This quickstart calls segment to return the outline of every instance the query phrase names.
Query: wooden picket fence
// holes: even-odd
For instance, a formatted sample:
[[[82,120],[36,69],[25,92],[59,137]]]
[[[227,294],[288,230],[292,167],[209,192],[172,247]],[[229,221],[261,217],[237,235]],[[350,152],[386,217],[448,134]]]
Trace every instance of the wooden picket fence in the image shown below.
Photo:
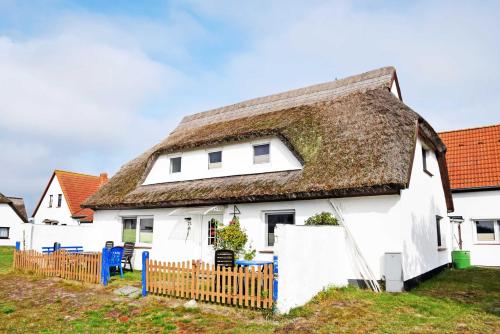
[[[33,274],[49,277],[58,277],[66,279],[90,283],[100,283],[101,279],[102,256],[101,253],[70,253],[63,250],[58,251],[48,254],[43,254],[34,250],[28,250],[24,251],[15,251],[13,265],[15,269],[35,273]]]
[[[175,297],[194,299],[198,301],[202,301],[237,306],[256,308],[273,308],[273,264],[267,264],[256,268],[252,267],[248,268],[239,267],[229,268],[194,262],[169,263],[146,259],[146,290],[150,293]]]

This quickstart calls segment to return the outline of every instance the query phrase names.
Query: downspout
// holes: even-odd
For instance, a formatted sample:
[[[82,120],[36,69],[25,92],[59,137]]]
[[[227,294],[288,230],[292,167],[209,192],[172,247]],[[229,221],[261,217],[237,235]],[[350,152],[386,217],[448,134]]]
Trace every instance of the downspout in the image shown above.
[[[360,274],[361,274],[362,278],[365,283],[372,291],[377,292],[381,292],[380,286],[368,263],[362,254],[351,232],[344,219],[340,208],[330,199],[329,202],[333,210],[336,217],[338,218],[340,225],[344,227],[346,234],[346,236],[352,247],[355,263]]]

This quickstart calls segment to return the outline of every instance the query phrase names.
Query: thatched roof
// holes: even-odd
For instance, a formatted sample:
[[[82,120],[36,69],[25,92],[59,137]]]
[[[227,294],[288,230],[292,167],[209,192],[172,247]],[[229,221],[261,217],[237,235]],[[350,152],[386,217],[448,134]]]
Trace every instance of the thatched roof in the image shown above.
[[[445,147],[429,124],[389,91],[397,79],[394,68],[388,67],[328,83],[252,100],[186,117],[168,138],[122,167],[112,179],[85,202],[84,206],[96,209],[168,207],[265,201],[390,194],[394,194],[408,187],[417,135],[425,137],[439,155],[444,157]],[[304,164],[301,170],[216,178],[147,185],[142,184],[158,155],[270,136],[279,137]],[[452,207],[450,195],[448,207]],[[447,194],[449,189],[443,181]]]
[[[24,201],[22,198],[14,197],[7,197],[0,193],[0,204],[8,204],[14,211],[23,221],[23,222],[28,223],[28,220],[26,211]]]

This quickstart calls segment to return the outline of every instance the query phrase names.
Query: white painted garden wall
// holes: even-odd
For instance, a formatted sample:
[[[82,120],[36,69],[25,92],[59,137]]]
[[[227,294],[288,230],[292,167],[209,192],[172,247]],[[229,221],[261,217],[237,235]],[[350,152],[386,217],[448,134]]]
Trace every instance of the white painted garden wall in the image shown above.
[[[306,226],[280,225],[276,231],[277,238],[275,246],[275,253],[278,257],[278,296],[277,307],[280,313],[287,313],[292,308],[303,305],[322,290],[328,287],[342,287],[348,284],[347,278],[349,274],[347,263],[350,257],[346,248],[344,228],[335,226]]]
[[[58,194],[63,194],[59,181],[58,182],[57,174],[53,179],[39,206],[37,211],[34,217],[34,224],[42,224],[44,219],[57,220],[61,224],[74,225],[78,225],[78,221],[71,218],[71,213],[68,205],[64,196],[62,196],[62,200],[61,207],[57,207]],[[49,207],[49,201],[50,195],[53,195],[52,207]]]
[[[462,225],[462,231],[463,249],[471,251],[471,265],[490,266],[500,266],[500,246],[499,233],[496,234],[497,240],[486,243],[481,243],[477,241],[474,219],[493,219],[500,220],[500,190],[484,190],[486,191],[466,192],[454,193],[453,195],[455,206],[455,211],[452,215],[463,216],[465,221]],[[455,238],[453,242],[453,248],[458,250],[458,232],[456,224],[454,230]]]
[[[268,138],[205,149],[195,150],[178,153],[170,155],[161,155],[156,161],[146,179],[144,184],[149,184],[219,177],[234,175],[240,175],[262,173],[280,171],[301,169],[302,165],[287,147],[277,138]],[[253,145],[263,144],[270,143],[270,163],[253,164]],[[220,168],[208,169],[208,153],[213,151],[222,151],[222,163]],[[170,174],[170,157],[182,157],[182,165],[181,172]]]
[[[16,241],[20,241],[22,238],[22,233],[24,226],[30,224],[25,223],[9,205],[4,203],[0,203],[0,227],[9,227],[9,239],[0,239],[0,246],[15,246]]]

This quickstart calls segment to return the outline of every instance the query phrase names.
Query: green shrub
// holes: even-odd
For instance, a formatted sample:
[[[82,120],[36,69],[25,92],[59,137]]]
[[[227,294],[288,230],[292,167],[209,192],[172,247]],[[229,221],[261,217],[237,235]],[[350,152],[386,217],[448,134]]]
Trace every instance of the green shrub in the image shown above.
[[[232,250],[235,254],[238,257],[244,253],[244,248],[247,242],[248,238],[247,233],[241,228],[238,217],[234,217],[231,222],[227,226],[223,226],[221,223],[217,223],[216,237],[216,241],[214,245],[215,250],[225,249]]]
[[[339,225],[337,218],[335,218],[331,213],[325,212],[321,212],[323,213],[316,214],[312,216],[306,220],[305,225],[313,226],[318,225]]]

